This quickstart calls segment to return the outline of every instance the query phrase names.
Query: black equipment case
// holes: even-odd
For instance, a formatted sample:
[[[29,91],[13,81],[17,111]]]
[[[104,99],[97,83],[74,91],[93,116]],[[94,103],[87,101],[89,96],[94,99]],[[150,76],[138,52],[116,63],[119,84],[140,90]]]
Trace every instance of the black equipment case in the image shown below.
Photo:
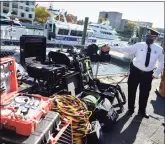
[[[31,35],[24,35],[20,37],[20,62],[22,66],[26,67],[25,62],[25,58],[32,57],[36,57],[36,60],[43,61],[47,60],[46,59],[46,37],[42,36],[35,35],[37,36]]]
[[[63,75],[65,74],[65,66],[60,65],[56,65],[52,63],[43,62],[39,61],[36,61],[36,58],[32,57],[30,58],[26,58],[26,65],[27,71],[29,75],[30,76],[38,80],[48,81],[49,83],[53,83],[57,80]]]
[[[35,93],[42,94],[46,96],[49,96],[56,92],[57,92],[63,89],[63,86],[62,81],[63,75],[65,75],[67,70],[65,65],[60,64],[58,65],[52,61],[49,61],[49,59],[47,59],[46,52],[46,37],[42,36],[23,35],[20,39],[20,62],[24,67],[29,75],[30,77],[34,78],[34,79],[36,86],[36,87],[33,92]]]

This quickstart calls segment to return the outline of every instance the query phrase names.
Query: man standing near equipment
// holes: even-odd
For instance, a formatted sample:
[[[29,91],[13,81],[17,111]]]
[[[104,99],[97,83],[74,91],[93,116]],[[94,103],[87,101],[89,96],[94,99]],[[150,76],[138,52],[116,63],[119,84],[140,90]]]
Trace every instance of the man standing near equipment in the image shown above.
[[[128,79],[128,110],[127,115],[132,115],[134,112],[134,107],[136,95],[137,88],[140,83],[139,90],[139,109],[138,114],[143,117],[148,118],[149,118],[149,116],[146,112],[147,100],[148,102],[149,94],[151,89],[152,81],[153,79],[158,77],[164,67],[164,55],[163,48],[157,44],[155,42],[158,36],[158,32],[149,29],[146,35],[146,42],[140,42],[133,45],[133,46],[122,48],[119,47],[106,45],[104,48],[106,49],[109,48],[109,50],[121,52],[127,52],[127,53],[135,55],[135,57],[131,63],[130,66],[130,73]],[[156,64],[157,62],[157,66],[156,68]]]

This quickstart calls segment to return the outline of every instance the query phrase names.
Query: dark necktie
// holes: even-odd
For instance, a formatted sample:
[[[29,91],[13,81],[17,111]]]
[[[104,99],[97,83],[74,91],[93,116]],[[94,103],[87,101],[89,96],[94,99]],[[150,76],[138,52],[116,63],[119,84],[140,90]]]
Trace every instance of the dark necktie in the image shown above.
[[[145,66],[148,67],[150,59],[150,55],[151,51],[150,45],[148,45],[147,53],[146,57]]]

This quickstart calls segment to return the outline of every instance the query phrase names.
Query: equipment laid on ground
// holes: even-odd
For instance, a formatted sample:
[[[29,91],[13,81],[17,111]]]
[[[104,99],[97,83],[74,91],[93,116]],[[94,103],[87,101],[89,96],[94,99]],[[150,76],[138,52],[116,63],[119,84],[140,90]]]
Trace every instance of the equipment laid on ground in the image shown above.
[[[104,139],[103,134],[99,121],[93,121],[91,124],[91,130],[87,135],[87,144],[105,144],[105,140]]]
[[[45,82],[51,83],[53,81],[57,81],[60,76],[61,75],[65,74],[65,67],[61,65],[55,65],[55,63],[52,63],[46,60],[46,38],[42,36],[34,36],[28,35],[24,36],[23,34],[20,39],[20,61],[22,65],[26,68],[29,75],[30,76],[39,81],[42,80]]]
[[[73,71],[78,72],[80,73],[81,77],[80,81],[81,81],[83,89],[87,84],[90,88],[90,86],[94,86],[93,81],[93,74],[91,65],[91,61],[90,61],[89,57],[84,56],[83,54],[71,51],[63,52],[51,52],[53,51],[49,52],[48,57],[49,55],[49,59],[52,63],[53,62],[57,64],[62,64],[67,66],[67,68]]]
[[[61,86],[62,84],[64,91],[66,88],[66,91],[70,93],[72,96],[76,96],[77,94],[81,93],[83,86],[81,80],[81,76],[79,72],[76,72],[68,70],[65,75],[64,74],[62,78],[62,82]]]
[[[70,144],[74,143],[71,141],[73,141],[72,132],[72,128],[71,121],[65,120],[61,122],[60,118],[59,113],[50,111],[42,121],[41,121],[36,129],[28,139],[21,144],[52,144],[57,143],[66,144],[66,143]]]
[[[28,79],[29,75],[28,77],[28,74],[22,66],[16,62],[16,66],[17,76],[18,85],[19,85],[23,82],[21,81]]]
[[[67,144],[65,143],[69,144],[73,144],[73,140],[72,129],[72,122],[68,120],[64,119],[60,125],[60,128],[57,134],[56,133],[52,133],[50,138],[49,140],[49,144],[60,144],[58,143],[63,144]]]
[[[76,73],[78,72],[80,76],[79,79],[80,86],[79,90],[79,94],[82,90],[83,91],[84,88],[87,84],[90,88],[90,86],[94,86],[92,78],[93,76],[93,74],[91,66],[91,62],[89,58],[90,57],[85,57],[79,53],[69,50],[67,52],[63,52],[57,51],[59,52],[54,52],[50,51],[48,55],[50,63],[51,62],[57,64],[65,65],[67,68],[68,69],[75,72]],[[78,92],[75,93],[78,94]]]
[[[105,132],[112,129],[118,117],[118,114],[112,105],[110,99],[108,99],[108,95],[105,95],[101,93],[95,91],[85,90],[80,96],[79,94],[79,98],[83,100],[81,101],[84,101],[88,108],[88,109],[92,111],[92,114],[90,118],[90,122],[97,120],[100,122],[102,128]]]
[[[98,100],[97,100],[97,104],[100,100],[104,100],[102,99],[106,98],[112,103],[110,104],[114,104],[116,98],[118,103],[119,104],[115,105],[115,106],[120,108],[119,113],[122,113],[124,109],[123,105],[126,103],[126,99],[125,95],[121,89],[121,87],[119,85],[120,82],[115,85],[103,83],[99,81],[101,80],[95,79],[93,79],[94,82],[92,83],[96,86],[90,87],[86,87],[81,94],[80,94],[77,96],[83,98],[85,93],[85,96],[90,95],[95,96],[96,99],[98,99],[98,97],[100,97],[98,102]],[[89,104],[89,99],[88,102]],[[93,97],[92,99],[94,99]]]
[[[0,91],[1,95],[0,97],[1,99],[0,108],[1,112],[0,123],[2,128],[10,129],[16,131],[16,133],[21,135],[28,136],[34,131],[38,124],[38,123],[42,117],[46,115],[51,108],[52,101],[48,98],[37,95],[30,94],[18,93],[18,87],[16,73],[16,68],[15,61],[13,58],[7,57],[9,58],[1,58],[0,64],[1,74],[1,87]]]
[[[99,121],[101,126],[103,130],[103,131],[108,132],[112,129],[114,124],[116,121],[118,117],[118,115],[116,111],[114,109],[109,100],[105,98],[101,103],[99,103],[94,112],[91,118],[91,120],[97,120]]]
[[[36,60],[39,61],[44,62],[46,59],[46,37],[42,36],[28,35],[22,35],[20,38],[20,62],[23,67],[26,67],[26,63],[25,59],[31,57],[36,57]]]
[[[118,102],[118,106],[120,107],[120,111],[123,111],[123,106],[126,102],[126,100],[125,96],[120,87],[118,84],[114,85],[107,84],[101,83],[98,79],[94,79],[91,63],[90,59],[86,56],[81,53],[76,52],[72,51],[68,52],[62,52],[62,54],[59,50],[59,52],[49,52],[51,53],[49,59],[55,63],[59,64],[63,64],[74,71],[79,72],[81,76],[81,78],[80,80],[82,84],[81,92],[92,92],[97,93],[103,98],[107,98],[113,103],[115,98],[116,98]],[[63,59],[66,61],[61,61],[59,60]],[[69,57],[69,58],[67,57],[68,55]],[[58,56],[58,60],[57,58]],[[71,58],[71,62],[70,60]],[[72,67],[69,67],[70,66]]]
[[[100,96],[86,95],[88,96],[83,97],[82,99],[86,104],[88,108],[88,109],[93,111],[97,106],[99,102],[100,98]]]
[[[29,79],[22,81],[21,80],[19,84],[18,82],[18,92],[21,93],[30,93],[28,94],[33,93],[33,90],[34,92],[36,87],[32,79],[29,78]]]
[[[87,108],[85,104],[77,98],[73,96],[67,95],[59,96],[55,95],[54,100],[54,105],[52,109],[54,111],[55,111],[59,112],[61,119],[62,120],[66,118],[67,119],[72,120],[73,134],[73,144],[84,144],[85,137],[88,133],[91,128],[91,126],[89,120],[90,115],[91,117],[92,112],[87,110]]]
[[[102,96],[103,97],[108,98],[110,100],[111,104],[114,104],[115,97],[117,99],[118,105],[120,109],[120,111],[121,113],[124,109],[123,105],[126,103],[126,97],[119,84],[124,80],[127,76],[125,77],[120,81],[117,83],[115,84],[117,85],[108,84],[100,82],[100,80],[96,79],[94,79],[99,90]]]
[[[85,143],[86,139],[86,134],[89,134],[91,131],[91,126],[90,122],[98,120],[100,123],[104,131],[110,131],[118,116],[117,112],[114,109],[113,104],[116,97],[119,106],[121,111],[123,111],[123,106],[126,102],[126,98],[119,85],[113,85],[102,83],[97,79],[94,79],[90,58],[83,53],[79,53],[74,51],[70,49],[66,52],[58,51],[57,52],[51,51],[48,54],[48,59],[46,59],[46,42],[44,37],[23,36],[21,39],[21,46],[20,50],[21,56],[21,62],[25,67],[29,75],[30,76],[37,80],[38,87],[34,87],[33,92],[43,94],[47,93],[49,95],[60,91],[62,93],[69,93],[73,96],[67,95],[60,95],[53,94],[56,96],[53,98],[54,104],[52,110],[58,112],[59,112],[62,123],[65,118],[73,121],[64,128],[72,125],[73,129],[73,144],[78,144]],[[107,58],[111,58],[107,50],[101,49],[101,53],[98,57],[104,61],[107,54]],[[55,143],[55,140],[58,144],[57,140],[53,139],[56,135],[52,135],[50,142]],[[61,142],[66,140],[64,137]],[[33,48],[33,54],[30,52]],[[38,135],[37,138],[42,137]],[[67,141],[68,144],[71,142]],[[38,53],[39,49],[41,51]],[[105,58],[101,58],[102,56]]]
[[[68,120],[64,119],[61,123],[60,119],[59,114],[60,113],[49,111],[47,115],[42,119],[35,130],[29,137],[25,136],[21,136],[12,132],[13,131],[6,130],[0,131],[0,143],[7,144],[59,144],[57,143],[66,144],[73,144],[72,126],[72,122]]]
[[[35,84],[36,82],[36,87],[34,90],[35,94],[36,93],[42,94],[41,93],[46,96],[49,96],[56,92],[57,92],[63,89],[63,86],[62,81],[63,75],[65,75],[67,71],[66,66],[62,65],[58,65],[53,62],[52,62],[47,59],[46,58],[46,38],[42,36],[34,36],[28,35],[24,36],[23,34],[20,39],[20,62],[24,67],[27,71],[30,77],[34,78]]]
[[[73,56],[69,53],[60,51],[61,52],[57,52],[51,51],[48,53],[48,56],[49,62],[53,62],[57,64],[61,64],[66,66],[70,69],[73,70],[74,68],[74,60]]]
[[[27,73],[28,71],[29,76],[33,77],[33,78],[39,82],[39,84],[43,83],[47,83],[48,85],[52,85],[59,81],[59,80],[65,73],[65,67],[61,65],[56,65],[51,63],[49,64],[45,62],[46,63],[41,63],[40,61],[36,61],[35,58],[30,57],[32,58],[27,58],[26,63]]]

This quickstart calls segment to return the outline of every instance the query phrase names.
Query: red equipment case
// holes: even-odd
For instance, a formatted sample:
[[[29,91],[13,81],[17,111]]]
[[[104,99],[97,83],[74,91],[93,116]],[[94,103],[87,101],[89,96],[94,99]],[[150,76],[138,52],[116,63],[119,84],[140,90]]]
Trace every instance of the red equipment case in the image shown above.
[[[0,123],[2,128],[4,128],[16,131],[16,133],[22,135],[27,136],[31,135],[32,132],[34,132],[39,122],[43,116],[44,116],[50,111],[52,102],[50,98],[42,97],[41,95],[18,93],[18,86],[16,74],[16,69],[15,62],[14,58],[10,57],[6,57],[8,58],[1,58],[0,61],[1,76],[0,89],[0,100],[1,98],[0,105]]]

